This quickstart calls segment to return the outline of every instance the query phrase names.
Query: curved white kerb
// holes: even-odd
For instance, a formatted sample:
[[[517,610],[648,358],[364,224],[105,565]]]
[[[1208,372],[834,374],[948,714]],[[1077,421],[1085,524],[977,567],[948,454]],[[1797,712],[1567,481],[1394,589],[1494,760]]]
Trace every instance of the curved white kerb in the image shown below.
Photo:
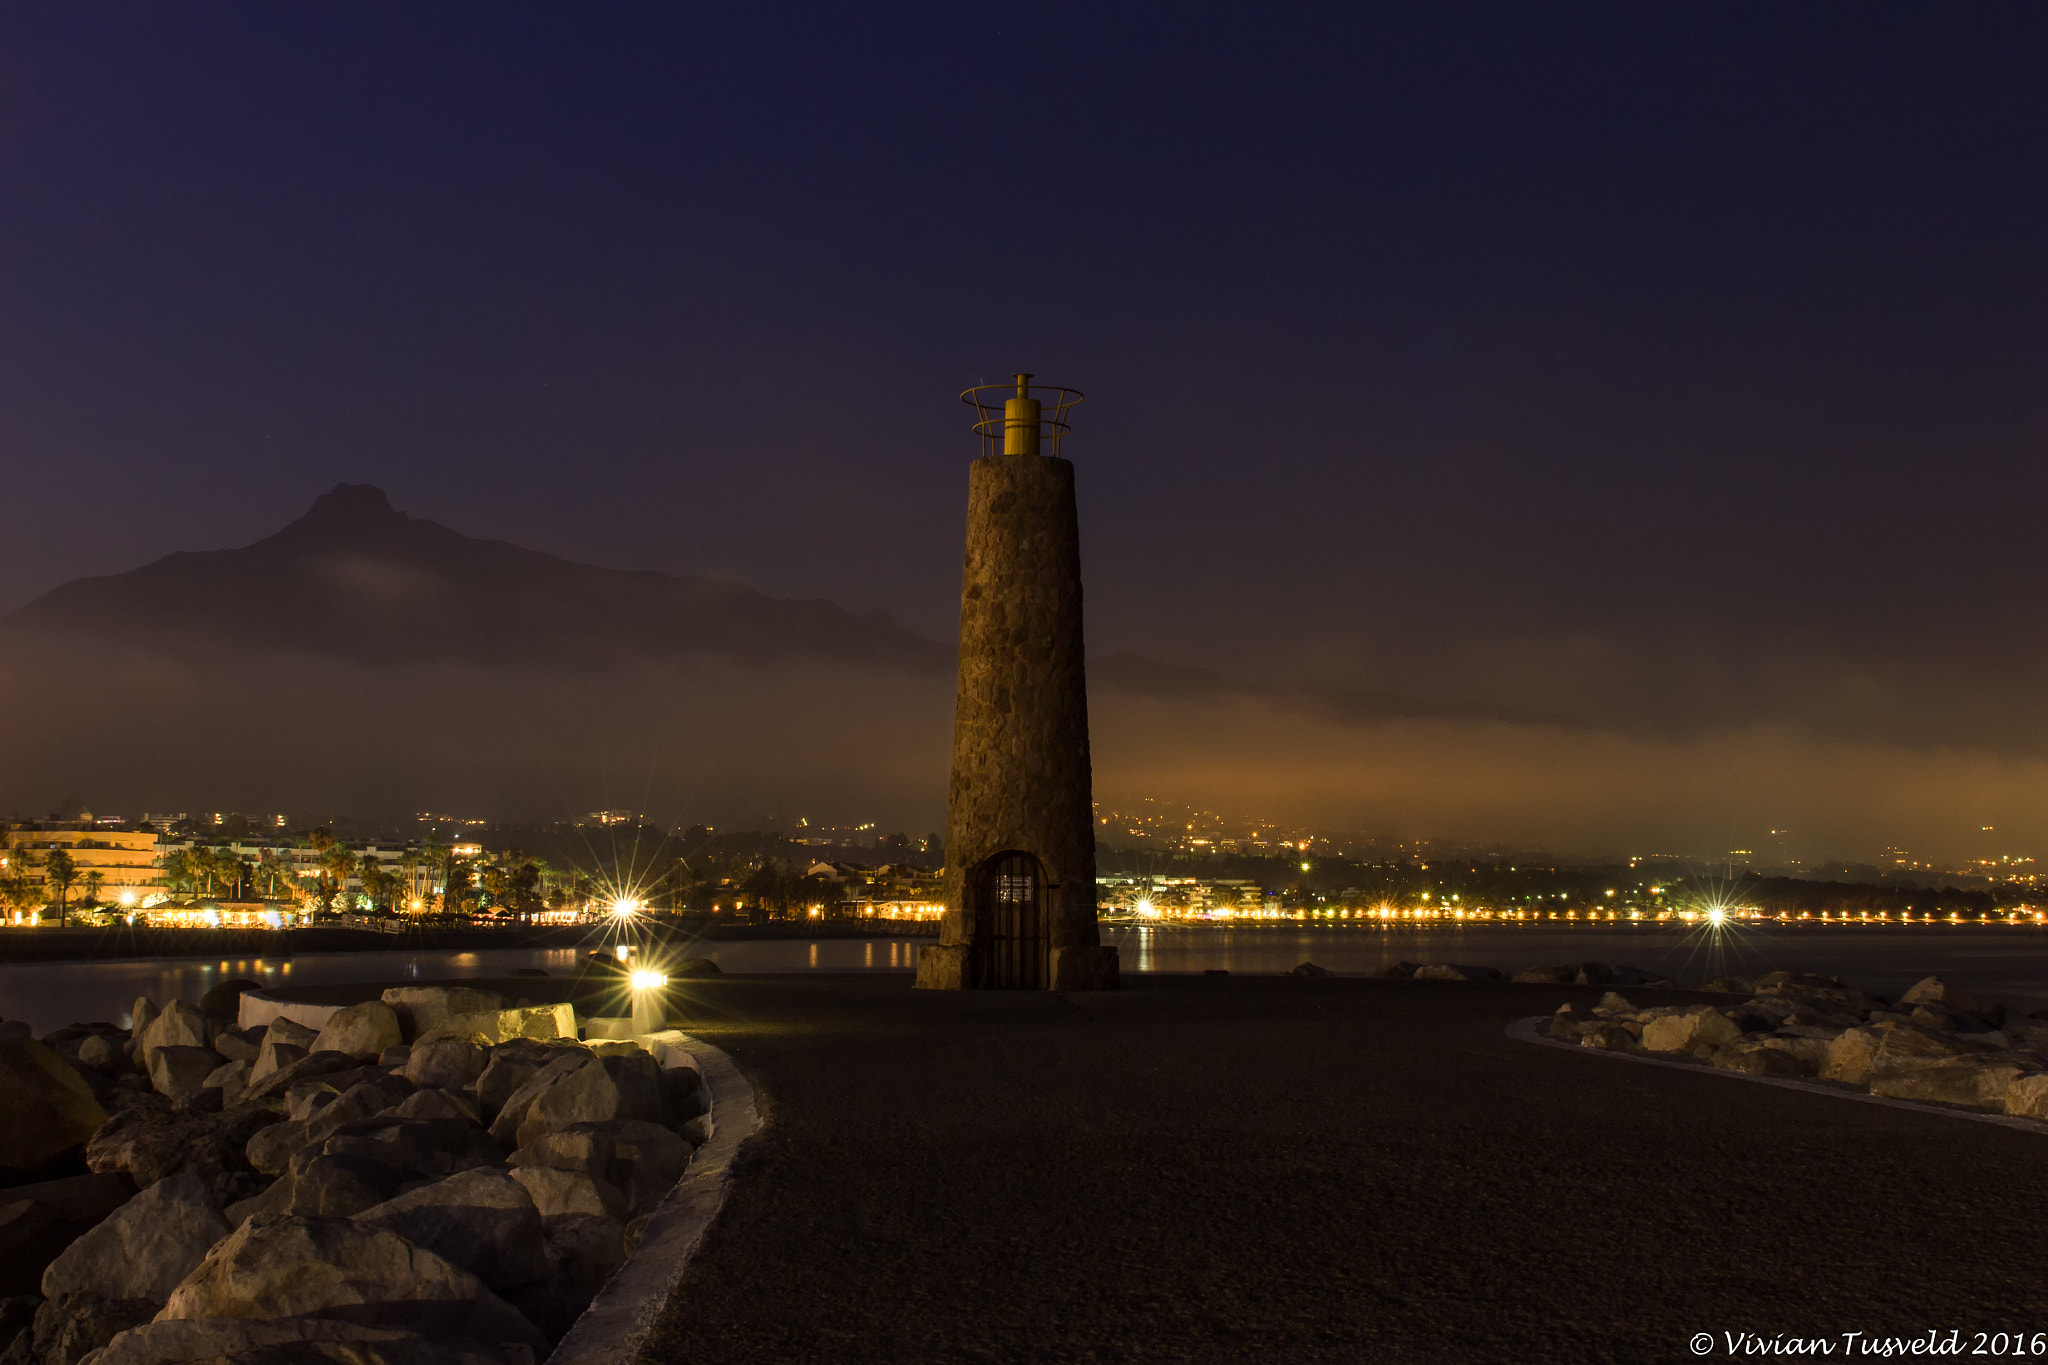
[[[696,1149],[681,1179],[651,1217],[634,1252],[613,1275],[549,1357],[546,1365],[629,1365],[645,1341],[726,1198],[734,1157],[739,1147],[761,1128],[752,1087],[725,1053],[702,1041],[676,1032],[656,1035],[660,1042],[688,1054],[698,1070],[710,1103],[708,1141]]]

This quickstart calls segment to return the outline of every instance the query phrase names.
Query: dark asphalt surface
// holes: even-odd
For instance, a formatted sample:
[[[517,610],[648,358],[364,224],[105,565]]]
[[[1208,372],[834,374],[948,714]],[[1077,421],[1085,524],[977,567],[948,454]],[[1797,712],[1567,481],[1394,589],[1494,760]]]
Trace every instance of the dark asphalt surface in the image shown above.
[[[642,1356],[651,1362],[878,1361],[1671,1361],[1726,1358],[1718,1334],[1922,1333],[2048,1331],[2048,1136],[1516,1043],[1502,1035],[1508,1021],[1600,995],[1574,988],[1278,978],[1151,977],[1104,995],[915,993],[904,975],[694,982],[691,1029],[729,1052],[755,1084],[767,1125],[745,1152],[731,1197]],[[1640,1005],[1699,997],[1629,991]],[[1711,1355],[1690,1348],[1699,1332],[1717,1334]]]

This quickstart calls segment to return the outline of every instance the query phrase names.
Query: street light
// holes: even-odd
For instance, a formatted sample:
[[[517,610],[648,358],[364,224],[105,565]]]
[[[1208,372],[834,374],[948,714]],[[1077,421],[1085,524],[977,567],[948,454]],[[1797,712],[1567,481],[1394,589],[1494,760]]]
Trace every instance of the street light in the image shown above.
[[[667,1029],[666,975],[662,973],[649,970],[634,970],[631,974],[631,1007],[632,1029],[635,1035],[644,1035]]]

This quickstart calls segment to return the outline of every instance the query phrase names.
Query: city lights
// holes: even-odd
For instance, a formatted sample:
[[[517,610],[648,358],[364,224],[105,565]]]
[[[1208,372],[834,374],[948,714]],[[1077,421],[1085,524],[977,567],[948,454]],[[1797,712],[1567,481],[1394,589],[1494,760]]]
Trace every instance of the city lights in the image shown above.
[[[634,970],[630,977],[632,988],[636,990],[650,990],[664,987],[667,983],[667,977],[662,973],[646,970]]]

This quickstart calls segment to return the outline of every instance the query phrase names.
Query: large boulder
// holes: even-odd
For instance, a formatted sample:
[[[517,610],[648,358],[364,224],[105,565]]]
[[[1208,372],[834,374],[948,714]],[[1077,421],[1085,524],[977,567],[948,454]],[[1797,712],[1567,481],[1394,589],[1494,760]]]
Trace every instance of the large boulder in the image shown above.
[[[420,1089],[387,1112],[397,1117],[415,1119],[459,1119],[474,1127],[479,1125],[479,1117],[467,1098],[457,1092],[430,1087]]]
[[[1438,963],[1421,966],[1413,974],[1412,979],[1467,982],[1489,982],[1503,980],[1503,974],[1495,968],[1464,964]]]
[[[1705,1055],[1714,1049],[1734,1042],[1742,1035],[1739,1027],[1723,1012],[1712,1006],[1697,1006],[1678,1013],[1652,1018],[1643,1026],[1642,1047],[1648,1051]]]
[[[488,1061],[475,1086],[480,1116],[487,1123],[495,1119],[512,1097],[545,1067],[565,1054],[557,1049],[512,1045],[495,1047],[490,1050]]]
[[[516,1007],[501,1011],[499,1021],[499,1037],[506,1041],[523,1038],[537,1040],[576,1039],[579,1033],[577,1013],[570,1003]]]
[[[322,1151],[330,1155],[346,1155],[373,1161],[407,1173],[410,1178],[446,1176],[476,1163],[467,1159],[469,1135],[479,1131],[462,1119],[410,1120],[382,1114],[369,1119],[352,1121],[339,1127],[323,1144]]]
[[[393,1198],[403,1181],[403,1172],[383,1164],[350,1155],[318,1155],[292,1174],[289,1212],[296,1215],[349,1217]]]
[[[271,1175],[283,1173],[294,1154],[310,1145],[319,1144],[342,1125],[379,1114],[406,1098],[407,1083],[398,1078],[385,1077],[357,1083],[303,1119],[272,1124],[251,1135],[246,1147],[246,1157],[252,1169]]]
[[[184,1170],[207,1176],[221,1205],[250,1196],[265,1183],[246,1163],[245,1148],[255,1132],[274,1121],[274,1114],[245,1106],[231,1111],[213,1114],[129,1110],[117,1115],[93,1136],[86,1149],[87,1165],[96,1172],[123,1172],[140,1188]]]
[[[312,1316],[468,1338],[487,1344],[510,1342],[538,1349],[546,1345],[531,1323],[492,1292],[478,1277],[388,1229],[343,1218],[289,1216],[252,1219],[216,1246],[203,1263],[175,1290],[158,1321],[228,1317],[270,1318]]]
[[[225,1059],[207,1047],[174,1045],[150,1048],[144,1053],[152,1088],[175,1103],[186,1104],[194,1100],[206,1086],[207,1077],[224,1064]]]
[[[218,983],[203,994],[198,1004],[200,1011],[209,1017],[226,1021],[231,1024],[239,1017],[242,994],[261,989],[261,983],[245,978],[235,978]]]
[[[2004,1053],[1941,1056],[1890,1054],[1881,1048],[1870,1072],[1870,1090],[1873,1095],[1926,1102],[1944,1103],[2004,1112],[2010,1086],[2021,1077],[2039,1074],[2041,1061],[2025,1054]]]
[[[121,1333],[149,1321],[160,1305],[149,1299],[108,1299],[92,1293],[72,1293],[45,1301],[36,1310],[33,1331],[35,1358],[39,1365],[78,1365]]]
[[[484,1047],[494,1045],[501,1041],[501,1025],[503,1010],[493,1009],[474,1013],[450,1015],[418,1033],[414,1040],[416,1044],[451,1039],[471,1042]]]
[[[243,1104],[263,1104],[287,1095],[291,1086],[303,1081],[361,1069],[362,1061],[345,1052],[314,1052],[294,1059],[267,1074],[259,1075],[261,1060],[251,1072],[250,1080],[242,1098]],[[297,1051],[284,1045],[272,1050],[266,1041],[266,1052],[281,1059],[287,1050]]]
[[[650,1055],[636,1050],[629,1055],[600,1057],[590,1064],[576,1068],[536,1095],[516,1131],[516,1146],[524,1146],[545,1133],[558,1132],[578,1124],[601,1123],[617,1119],[658,1120],[663,1116],[661,1078],[658,1066]],[[499,1135],[495,1124],[492,1136]]]
[[[81,1235],[128,1200],[131,1190],[118,1176],[94,1174],[21,1185],[0,1191],[0,1298],[39,1294],[43,1269]]]
[[[307,1058],[309,1054],[304,1047],[286,1043],[274,1043],[266,1042],[261,1049],[248,1078],[248,1084],[254,1086],[284,1070],[288,1070]]]
[[[1516,973],[1510,978],[1513,982],[1525,984],[1568,985],[1573,983],[1578,969],[1567,964],[1547,967],[1532,967]]]
[[[513,1169],[510,1177],[524,1187],[544,1220],[569,1215],[595,1215],[623,1221],[628,1207],[624,1195],[607,1180],[584,1172],[560,1170],[548,1167],[528,1166]]]
[[[210,1040],[207,1018],[195,1004],[181,1000],[172,1000],[141,1035],[140,1050],[145,1056],[149,1050],[166,1047],[208,1047]]]
[[[1959,1056],[1983,1054],[1995,1050],[1977,1039],[1951,1032],[1927,1029],[1915,1025],[1894,1023],[1886,1025],[1875,1063],[1886,1058]]]
[[[1900,998],[1900,1007],[1928,1005],[1943,1006],[1949,1011],[1982,1014],[1987,1006],[1974,995],[1961,990],[1938,975],[1931,975],[1915,983]]]
[[[447,1038],[414,1044],[405,1064],[404,1073],[413,1084],[460,1091],[479,1079],[488,1061],[483,1048],[470,1041]]]
[[[291,1210],[294,1180],[287,1175],[273,1181],[259,1193],[226,1206],[222,1213],[231,1228],[237,1228],[252,1217],[269,1214],[288,1214]]]
[[[160,1013],[158,1006],[147,996],[137,996],[131,1008],[131,1018],[130,1039],[138,1042]]]
[[[2012,1116],[2048,1121],[2048,1074],[2037,1073],[2013,1078],[2004,1095],[2004,1112]]]
[[[634,1120],[622,1120],[598,1126],[597,1130],[612,1140],[613,1156],[610,1179],[626,1195],[630,1214],[638,1216],[658,1206],[678,1182],[692,1157],[692,1144],[662,1125]]]
[[[601,1214],[577,1213],[557,1216],[546,1221],[545,1246],[551,1277],[583,1304],[625,1258],[624,1227],[619,1221]]]
[[[247,1085],[247,1078],[251,1065],[248,1061],[228,1060],[208,1075],[203,1082],[204,1088],[221,1090],[223,1107],[232,1106],[238,1102]]]
[[[492,1137],[508,1147],[518,1147],[517,1135],[532,1105],[549,1090],[581,1069],[595,1065],[598,1060],[588,1050],[579,1046],[562,1050],[562,1054],[537,1070],[505,1100],[491,1121],[490,1130]],[[482,1099],[482,1079],[478,1088]]]
[[[39,1172],[68,1151],[87,1142],[109,1117],[76,1067],[44,1044],[30,1040],[0,1040],[0,1166],[22,1172]]]
[[[616,1185],[585,1171],[555,1171],[552,1166],[514,1166],[511,1178],[525,1187],[544,1220],[572,1214],[588,1214],[625,1221],[627,1198]]]
[[[495,1290],[534,1282],[548,1273],[542,1218],[527,1189],[501,1169],[483,1168],[467,1171],[405,1192],[354,1216],[358,1222],[389,1229],[478,1276]]]
[[[1756,981],[1754,991],[1757,997],[1791,997],[1830,1012],[1862,1018],[1867,1016],[1877,1002],[1861,992],[1850,988],[1837,979],[1809,974],[1798,974],[1780,971],[1767,974]]]
[[[180,1173],[153,1184],[77,1240],[45,1270],[40,1286],[46,1297],[85,1292],[111,1299],[146,1299],[161,1304],[230,1228],[215,1200],[210,1180],[193,1173]]]
[[[280,1015],[266,1026],[251,1073],[251,1083],[261,1080],[309,1055],[319,1032]]]
[[[470,1341],[314,1317],[262,1319],[222,1317],[148,1322],[118,1335],[92,1361],[92,1365],[287,1365],[329,1363],[333,1365],[508,1365],[508,1356]]]
[[[1714,1067],[1748,1074],[1775,1077],[1803,1077],[1815,1074],[1807,1061],[1785,1050],[1769,1046],[1762,1042],[1737,1042],[1714,1050],[1709,1059]]]
[[[512,1167],[533,1166],[604,1176],[610,1175],[616,1153],[612,1135],[591,1124],[582,1124],[565,1131],[545,1133],[513,1152],[507,1160]]]
[[[227,1029],[217,1032],[213,1042],[213,1049],[229,1060],[246,1062],[253,1065],[260,1055],[263,1041],[267,1034],[267,1028],[260,1026],[250,1029]]]
[[[1872,1065],[1885,1037],[1886,1029],[1875,1027],[1860,1027],[1846,1030],[1829,1044],[1820,1072],[1821,1078],[1862,1086],[1868,1085]]]
[[[1798,1074],[1805,1076],[1818,1076],[1826,1063],[1831,1040],[1795,1034],[1781,1034],[1758,1040],[1759,1046],[1780,1051],[1795,1059],[1799,1068]]]
[[[466,986],[403,986],[385,989],[381,1000],[396,1012],[402,1030],[406,1039],[415,1039],[452,1017],[500,1011],[505,1005],[503,997],[494,992]]]
[[[94,1035],[81,1040],[76,1058],[79,1065],[90,1068],[103,1074],[111,1075],[121,1070],[127,1057],[126,1049],[114,1039],[106,1036]]]
[[[1579,1045],[1603,1050],[1628,1051],[1637,1049],[1639,1045],[1638,1037],[1624,1024],[1608,1021],[1594,1021],[1580,1026],[1578,1039]]]
[[[374,1059],[387,1048],[397,1046],[403,1041],[397,1012],[389,1005],[379,1000],[365,1002],[342,1009],[329,1018],[312,1045],[313,1052],[338,1051],[360,1059]]]

